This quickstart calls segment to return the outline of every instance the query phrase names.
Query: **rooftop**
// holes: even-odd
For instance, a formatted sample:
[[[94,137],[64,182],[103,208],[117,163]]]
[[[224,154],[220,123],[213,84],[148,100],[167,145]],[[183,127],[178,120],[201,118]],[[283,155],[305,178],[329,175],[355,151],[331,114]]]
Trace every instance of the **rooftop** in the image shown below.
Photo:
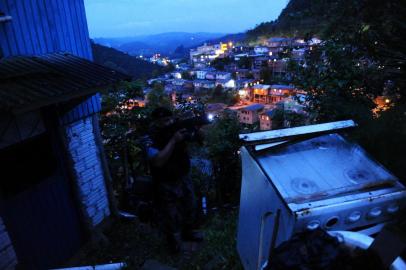
[[[62,53],[55,53],[39,56],[17,56],[6,58],[0,60],[0,110],[7,111],[20,112],[29,111],[53,104],[67,101],[71,99],[93,94],[122,80],[129,80],[131,77],[121,73],[70,54]]]
[[[241,110],[250,111],[258,111],[263,109],[264,107],[264,105],[260,104],[251,104],[251,105],[241,108]]]
[[[276,85],[271,85],[271,88],[274,89],[287,89],[291,90],[295,89],[295,87],[290,85],[284,85],[274,84]]]
[[[253,88],[258,89],[262,89],[267,90],[271,88],[271,86],[270,85],[258,84],[253,86],[255,87]]]
[[[264,115],[272,117],[275,115],[276,111],[277,110],[268,110],[264,112],[260,115]]]

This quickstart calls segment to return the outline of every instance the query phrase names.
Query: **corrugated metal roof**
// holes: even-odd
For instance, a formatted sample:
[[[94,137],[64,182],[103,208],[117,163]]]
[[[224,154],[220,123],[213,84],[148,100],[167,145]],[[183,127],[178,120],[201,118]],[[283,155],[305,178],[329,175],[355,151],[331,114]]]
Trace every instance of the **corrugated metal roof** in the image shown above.
[[[28,111],[52,104],[65,102],[71,99],[95,93],[122,80],[130,80],[129,76],[78,57],[64,53],[55,53],[39,56],[18,56],[6,58],[0,60],[0,110],[18,112]]]

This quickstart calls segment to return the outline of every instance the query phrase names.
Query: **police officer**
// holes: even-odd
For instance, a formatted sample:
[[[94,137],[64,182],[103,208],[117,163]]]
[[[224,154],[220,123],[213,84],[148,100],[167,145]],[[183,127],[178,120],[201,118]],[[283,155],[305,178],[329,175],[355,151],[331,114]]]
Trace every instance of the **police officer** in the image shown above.
[[[196,222],[196,202],[192,183],[189,177],[190,165],[190,159],[187,147],[186,139],[189,135],[186,129],[178,129],[174,128],[175,119],[171,111],[165,108],[161,107],[154,110],[151,115],[153,121],[150,132],[151,140],[150,144],[147,148],[148,157],[155,188],[155,202],[157,210],[157,216],[159,225],[166,236],[171,250],[174,252],[180,251],[182,240],[191,241],[202,241],[203,239],[201,234],[193,230]]]

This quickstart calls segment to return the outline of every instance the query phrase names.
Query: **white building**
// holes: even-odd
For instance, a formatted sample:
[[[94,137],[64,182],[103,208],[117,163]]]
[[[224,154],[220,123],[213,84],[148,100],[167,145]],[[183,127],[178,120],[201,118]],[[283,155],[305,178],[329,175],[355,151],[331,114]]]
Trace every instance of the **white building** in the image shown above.
[[[268,54],[269,52],[269,48],[265,46],[256,46],[254,49],[255,54]]]

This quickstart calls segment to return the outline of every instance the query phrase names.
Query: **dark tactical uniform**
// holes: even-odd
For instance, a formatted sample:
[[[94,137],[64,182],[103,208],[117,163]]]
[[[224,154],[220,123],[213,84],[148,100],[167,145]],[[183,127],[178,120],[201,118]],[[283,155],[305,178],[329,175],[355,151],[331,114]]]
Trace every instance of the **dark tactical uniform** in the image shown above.
[[[185,142],[181,142],[176,145],[171,156],[164,166],[158,168],[151,165],[151,173],[154,181],[155,199],[157,210],[157,218],[162,231],[169,235],[179,234],[192,229],[196,218],[196,202],[192,182],[189,177],[190,165],[190,158],[187,150],[187,146]],[[172,134],[156,130],[151,132],[152,136],[147,149],[149,159],[152,159],[160,151],[165,147]]]

